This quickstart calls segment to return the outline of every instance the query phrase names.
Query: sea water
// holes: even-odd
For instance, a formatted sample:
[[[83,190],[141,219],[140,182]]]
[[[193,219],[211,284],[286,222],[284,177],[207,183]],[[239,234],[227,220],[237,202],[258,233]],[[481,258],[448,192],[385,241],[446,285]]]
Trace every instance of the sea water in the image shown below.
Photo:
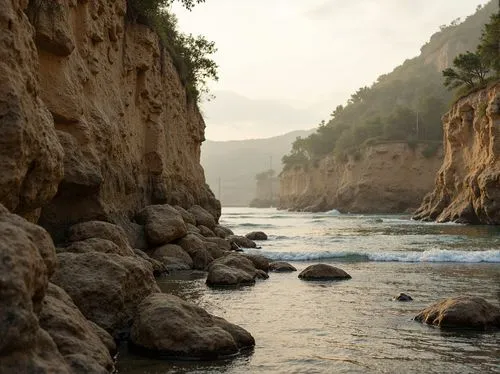
[[[124,373],[413,373],[500,373],[500,332],[444,331],[417,323],[412,319],[419,311],[442,298],[460,295],[480,296],[495,304],[500,304],[500,227],[414,222],[407,216],[341,214],[335,210],[325,213],[294,213],[272,209],[224,208],[220,222],[241,235],[254,231],[266,231],[270,240],[257,242],[260,248],[245,251],[289,262],[299,270],[293,273],[270,273],[270,278],[240,289],[210,289],[205,284],[206,274],[202,272],[178,273],[159,280],[162,290],[182,297],[248,330],[257,342],[254,350],[234,359],[212,362],[171,362],[141,358],[130,354],[124,347],[119,358],[119,372]],[[320,262],[331,264],[347,271],[353,279],[339,282],[305,282],[297,278],[298,273],[309,265]],[[413,296],[413,302],[398,302],[393,300],[401,291]]]

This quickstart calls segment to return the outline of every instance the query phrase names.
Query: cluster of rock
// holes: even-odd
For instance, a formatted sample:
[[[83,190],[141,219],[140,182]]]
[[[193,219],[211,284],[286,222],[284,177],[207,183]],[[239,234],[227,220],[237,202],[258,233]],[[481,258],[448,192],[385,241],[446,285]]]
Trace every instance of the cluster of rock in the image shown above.
[[[131,346],[144,353],[161,356],[206,359],[233,355],[256,344],[248,332],[189,303],[170,295],[161,294],[154,276],[176,269],[203,269],[209,272],[207,283],[215,285],[249,284],[257,278],[266,278],[269,267],[268,261],[260,256],[245,255],[231,250],[232,244],[244,237],[234,236],[230,230],[217,224],[215,218],[200,206],[193,206],[188,210],[167,205],[148,206],[137,215],[137,223],[126,228],[104,221],[89,221],[70,226],[64,241],[55,247],[49,234],[41,227],[30,223],[0,205],[0,270],[2,286],[0,290],[0,330],[6,334],[0,345],[0,372],[83,373],[106,373],[114,370],[115,341],[130,338]],[[164,345],[170,333],[172,345]]]

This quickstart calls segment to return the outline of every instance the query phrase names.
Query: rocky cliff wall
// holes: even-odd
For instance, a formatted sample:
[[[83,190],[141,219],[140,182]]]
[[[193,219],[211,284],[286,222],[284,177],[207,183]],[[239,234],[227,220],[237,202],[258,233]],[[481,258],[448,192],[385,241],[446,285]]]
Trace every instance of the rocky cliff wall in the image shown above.
[[[444,127],[445,154],[443,163],[436,177],[434,189],[430,194],[426,196],[421,206],[415,215],[416,219],[444,221],[456,221],[466,223],[500,224],[500,82],[489,87],[469,95],[457,101],[450,111],[443,117]]]
[[[187,208],[195,204],[203,205],[217,218],[220,214],[220,206],[205,183],[203,170],[200,164],[200,146],[204,138],[204,123],[195,102],[189,100],[170,56],[161,46],[157,35],[147,26],[129,22],[126,17],[127,5],[125,0],[106,1],[102,0],[1,0],[0,73],[2,80],[0,92],[0,126],[3,135],[0,141],[0,202],[12,211],[36,220],[58,239],[66,227],[75,222],[91,220],[125,221],[147,204],[166,203],[181,205]]]
[[[402,212],[408,209],[416,208],[423,197],[432,187],[435,174],[442,162],[442,153],[439,149],[436,154],[427,158],[423,156],[424,151],[428,145],[422,144],[412,149],[405,143],[385,143],[368,147],[356,160],[353,156],[344,162],[339,162],[333,157],[328,157],[320,161],[317,167],[308,169],[300,168],[283,172],[281,176],[280,191],[280,207],[284,209],[318,211],[325,211],[331,209],[336,209],[342,212],[361,213],[379,213]]]

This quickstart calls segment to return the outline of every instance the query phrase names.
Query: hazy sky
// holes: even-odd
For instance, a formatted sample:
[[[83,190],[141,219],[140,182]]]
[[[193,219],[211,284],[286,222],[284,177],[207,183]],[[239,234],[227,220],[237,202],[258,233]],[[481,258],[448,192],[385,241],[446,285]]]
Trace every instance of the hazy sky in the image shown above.
[[[220,81],[210,86],[217,97],[214,102],[202,105],[207,125],[206,138],[213,140],[221,140],[269,137],[297,129],[313,128],[322,119],[326,119],[336,105],[344,103],[357,88],[373,83],[379,75],[389,72],[406,59],[418,56],[420,48],[442,24],[448,24],[456,18],[472,14],[478,4],[486,4],[487,0],[206,0],[205,4],[197,5],[190,13],[175,5],[174,10],[178,17],[180,29],[184,32],[203,35],[216,42],[218,51],[214,57],[219,66]]]

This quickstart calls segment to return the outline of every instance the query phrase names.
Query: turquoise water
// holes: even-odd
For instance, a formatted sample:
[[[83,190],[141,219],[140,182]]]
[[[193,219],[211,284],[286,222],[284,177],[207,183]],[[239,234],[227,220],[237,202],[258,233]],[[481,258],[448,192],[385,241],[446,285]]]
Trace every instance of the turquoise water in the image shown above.
[[[291,262],[299,271],[311,264],[319,262],[329,263],[342,268],[352,275],[352,279],[344,282],[302,282],[297,277],[298,273],[271,274],[269,279],[239,290],[214,290],[205,286],[204,272],[175,274],[159,282],[162,289],[201,305],[209,311],[245,328],[253,334],[257,343],[253,352],[232,360],[208,363],[190,362],[169,362],[139,358],[129,354],[123,347],[119,362],[119,371],[125,373],[420,373],[500,373],[500,333],[448,332],[416,323],[411,319],[420,310],[441,298],[465,294],[483,297],[494,303],[500,303],[500,227],[472,226],[415,222],[404,216],[383,216],[341,215],[334,211],[323,214],[281,212],[271,209],[226,208],[220,222],[239,234],[261,229],[270,235],[270,240],[258,243],[262,248],[248,251]],[[391,300],[401,292],[409,293],[414,299],[413,303],[401,303]]]

